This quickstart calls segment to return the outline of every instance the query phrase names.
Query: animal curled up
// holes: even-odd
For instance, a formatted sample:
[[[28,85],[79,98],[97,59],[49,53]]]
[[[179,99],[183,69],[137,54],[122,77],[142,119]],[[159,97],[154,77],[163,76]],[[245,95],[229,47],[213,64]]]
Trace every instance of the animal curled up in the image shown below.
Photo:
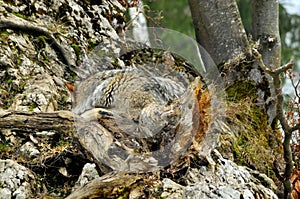
[[[81,126],[77,128],[79,137],[84,136],[85,138],[81,140],[84,146],[89,146],[89,150],[97,160],[114,170],[139,171],[152,171],[169,164],[184,155],[194,140],[194,135],[198,132],[199,122],[199,114],[194,114],[199,112],[199,92],[202,88],[199,77],[194,78],[192,82],[188,83],[183,83],[175,80],[178,77],[164,76],[150,73],[137,68],[129,68],[125,69],[118,69],[100,72],[89,77],[79,84],[75,89],[74,97],[75,101],[73,111],[85,119],[86,123],[78,122]]]

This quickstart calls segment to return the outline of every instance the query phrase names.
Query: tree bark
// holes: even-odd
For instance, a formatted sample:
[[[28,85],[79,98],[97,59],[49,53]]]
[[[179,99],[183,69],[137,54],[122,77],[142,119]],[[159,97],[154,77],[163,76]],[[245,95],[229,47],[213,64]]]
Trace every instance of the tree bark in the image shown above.
[[[232,59],[237,55],[245,52],[249,52],[249,45],[248,40],[240,16],[237,5],[235,0],[189,0],[190,7],[195,28],[196,36],[198,43],[203,46],[210,55],[214,61],[218,65],[226,61]]]
[[[138,0],[138,4],[136,7],[132,7],[128,9],[129,13],[131,19],[133,35],[134,39],[139,42],[145,43],[148,45],[150,45],[148,32],[147,29],[147,20],[144,14],[144,6],[142,0]]]
[[[252,0],[252,32],[254,40],[260,40],[260,47],[261,47],[260,51],[262,55],[263,60],[266,66],[273,68],[278,68],[281,64],[281,46],[279,30],[279,0]]]

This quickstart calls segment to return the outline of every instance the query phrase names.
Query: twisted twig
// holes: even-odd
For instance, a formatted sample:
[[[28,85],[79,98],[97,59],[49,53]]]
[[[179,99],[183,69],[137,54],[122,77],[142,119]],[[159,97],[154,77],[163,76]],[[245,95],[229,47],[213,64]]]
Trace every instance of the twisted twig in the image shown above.
[[[280,177],[284,180],[283,181],[285,193],[290,194],[292,190],[290,179],[293,167],[292,153],[290,144],[293,131],[300,129],[300,125],[298,122],[298,124],[294,126],[290,126],[288,123],[286,118],[284,114],[283,105],[284,97],[283,99],[282,88],[280,78],[280,73],[285,72],[293,67],[293,61],[291,61],[283,66],[280,67],[275,69],[268,68],[264,63],[261,55],[256,49],[252,49],[253,54],[256,59],[257,59],[258,63],[259,66],[267,73],[272,77],[275,91],[276,101],[276,115],[281,125],[284,132],[284,140],[283,144],[284,152],[284,159],[286,163],[284,175]]]

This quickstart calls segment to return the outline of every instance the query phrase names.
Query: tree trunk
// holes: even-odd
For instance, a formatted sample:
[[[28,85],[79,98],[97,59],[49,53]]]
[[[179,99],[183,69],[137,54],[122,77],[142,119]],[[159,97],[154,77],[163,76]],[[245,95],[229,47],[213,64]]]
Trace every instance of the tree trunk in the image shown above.
[[[260,41],[260,47],[259,51],[261,52],[263,61],[266,66],[267,67],[274,70],[281,66],[281,44],[279,30],[279,0],[252,0],[252,30],[253,38]],[[273,79],[274,84],[271,84],[271,88],[272,96],[278,100],[272,104],[276,104],[277,113],[280,109],[281,110],[279,114],[276,114],[281,123],[283,130],[285,134],[283,143],[284,153],[284,159],[286,163],[283,179],[284,191],[284,198],[292,198],[291,194],[292,190],[292,186],[290,180],[291,175],[293,170],[293,164],[291,148],[290,144],[291,140],[292,132],[289,128],[287,123],[281,122],[285,118],[282,106],[283,102],[283,98],[281,90],[282,88],[279,75],[276,77],[269,77],[270,80]],[[275,118],[275,112],[270,114],[273,114]],[[271,107],[275,105],[271,105]]]
[[[249,46],[247,37],[240,16],[237,5],[235,0],[210,0],[206,1],[200,0],[189,0],[190,7],[195,28],[196,36],[197,40],[205,49],[210,55],[216,64],[218,65],[232,59],[237,55],[245,52],[249,52]]]
[[[260,50],[264,62],[266,66],[273,68],[278,68],[281,64],[281,46],[279,30],[279,0],[252,0],[252,32],[254,40],[259,40],[261,49]]]
[[[190,7],[195,28],[196,36],[198,43],[204,47],[218,66],[219,69],[223,76],[228,101],[234,101],[238,104],[243,103],[245,99],[250,98],[260,109],[262,115],[268,115],[268,118],[259,120],[259,125],[263,128],[267,129],[276,115],[275,104],[274,100],[278,92],[273,89],[274,85],[270,84],[267,76],[263,70],[254,60],[252,54],[249,50],[254,46],[249,44],[240,16],[237,5],[235,0],[189,0]],[[278,0],[252,0],[252,31],[254,42],[260,41],[258,48],[262,55],[263,61],[268,68],[279,68],[281,59],[280,52],[281,51],[278,18]],[[288,198],[288,195],[291,191],[291,186],[289,180],[291,173],[291,158],[289,142],[290,136],[288,133],[285,140],[284,149],[286,165],[284,187],[285,185],[285,197]],[[253,121],[251,125],[256,125],[255,119],[256,115],[250,115],[246,120]],[[274,133],[269,137],[266,132],[261,132],[264,136],[279,140]],[[253,111],[257,109],[257,106],[252,106]],[[275,146],[279,148],[280,140]],[[248,151],[244,147],[243,152]],[[251,55],[249,56],[238,56],[240,55]],[[245,130],[240,131],[245,134]]]
[[[146,18],[144,14],[144,6],[142,0],[138,0],[138,4],[136,7],[132,7],[128,9],[129,14],[130,16],[133,34],[134,39],[139,42],[145,43],[150,46],[149,39],[147,28],[147,22]]]
[[[281,63],[281,44],[279,30],[279,4],[278,0],[270,0],[272,1],[264,0],[252,0],[252,33],[254,41],[259,41],[259,50],[262,55],[263,62],[266,66],[274,69],[280,67]],[[268,109],[269,123],[273,122],[276,114],[275,106],[275,102],[271,100],[271,103],[268,105]],[[274,85],[270,84],[271,99],[275,97]],[[273,79],[267,74],[267,76],[270,82]]]

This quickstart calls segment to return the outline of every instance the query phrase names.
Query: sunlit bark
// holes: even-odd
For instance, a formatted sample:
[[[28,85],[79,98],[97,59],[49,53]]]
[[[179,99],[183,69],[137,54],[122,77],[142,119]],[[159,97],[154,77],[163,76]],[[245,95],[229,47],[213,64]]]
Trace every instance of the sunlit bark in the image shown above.
[[[222,63],[233,58],[240,53],[249,52],[249,46],[248,41],[240,16],[237,5],[235,0],[189,0],[190,7],[195,28],[196,36],[198,42],[206,49],[213,59],[216,64]]]

